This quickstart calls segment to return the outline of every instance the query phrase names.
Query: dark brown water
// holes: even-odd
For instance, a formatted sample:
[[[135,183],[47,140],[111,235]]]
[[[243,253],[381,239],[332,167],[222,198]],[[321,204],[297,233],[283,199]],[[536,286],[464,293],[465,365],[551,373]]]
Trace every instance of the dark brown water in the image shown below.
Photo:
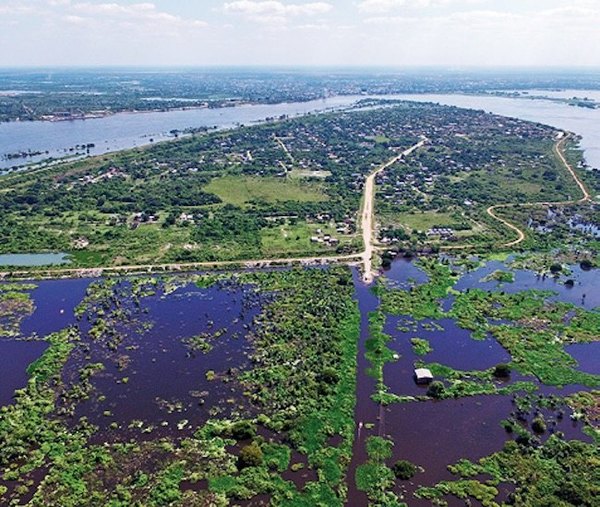
[[[25,387],[27,384],[28,376],[26,372],[28,365],[40,357],[48,345],[45,341],[20,341],[12,339],[0,339],[0,406],[8,405],[12,403],[15,390]]]
[[[93,397],[77,406],[75,417],[85,416],[105,432],[113,422],[120,426],[113,434],[122,434],[132,421],[141,421],[140,427],[153,436],[168,434],[185,434],[207,421],[210,417],[246,411],[248,407],[244,404],[241,387],[228,379],[233,370],[244,370],[247,366],[251,343],[247,338],[255,317],[260,309],[260,299],[252,288],[219,285],[206,289],[201,289],[192,284],[167,295],[160,293],[142,299],[141,304],[130,309],[134,325],[119,324],[122,340],[116,351],[107,351],[105,347],[84,336],[84,342],[90,344],[90,351],[82,350],[74,353],[66,369],[74,373],[85,355],[88,362],[104,362],[106,369],[92,377]],[[186,340],[204,333],[217,334],[210,342],[212,349],[206,353],[190,348]],[[147,327],[140,329],[140,322]]]
[[[413,494],[419,486],[431,486],[443,480],[456,479],[446,468],[462,458],[477,460],[502,449],[505,442],[515,437],[503,429],[499,422],[515,414],[513,396],[479,396],[439,401],[416,402],[379,406],[370,399],[375,383],[364,371],[369,365],[364,358],[365,342],[368,337],[368,313],[377,309],[378,300],[357,276],[354,281],[362,315],[356,414],[357,430],[353,460],[348,474],[352,482],[357,466],[367,460],[365,441],[369,435],[386,436],[395,442],[394,453],[389,465],[400,459],[406,459],[422,467],[423,471],[411,481],[397,481],[395,493],[412,507],[430,506],[432,502],[415,499]],[[469,331],[462,329],[451,319],[416,323],[408,316],[388,316],[384,330],[392,338],[388,344],[401,358],[384,366],[384,381],[393,394],[416,396],[426,394],[426,388],[416,385],[413,378],[415,361],[436,362],[461,370],[482,370],[510,360],[509,353],[490,335],[484,340],[473,340]],[[492,263],[461,278],[455,287],[461,291],[471,287],[516,292],[530,289],[553,290],[558,293],[554,298],[581,305],[581,295],[592,288],[597,275],[574,268],[573,275],[577,281],[575,289],[568,289],[561,283],[549,278],[543,279],[528,271],[516,271],[514,283],[501,285],[496,282],[479,282],[483,278],[497,269],[507,269],[499,263]],[[568,409],[560,420],[552,410],[540,409],[549,423],[549,431],[540,438],[544,441],[552,432],[561,431],[566,439],[592,440],[582,432],[582,423],[570,421]],[[427,276],[409,261],[403,259],[393,263],[386,275],[397,287],[404,288],[427,281]],[[579,354],[581,369],[597,373],[600,363],[594,356],[600,349],[596,344],[567,347],[567,352]],[[424,356],[415,355],[410,340],[414,337],[427,339],[434,350]],[[564,396],[586,388],[580,386],[568,386],[562,389],[539,386],[542,394]],[[348,506],[365,506],[368,502],[350,481]],[[511,491],[510,485],[503,485],[497,500],[502,501]],[[465,506],[464,501],[449,496],[446,500],[450,506]],[[524,416],[523,425],[529,428],[534,415],[534,411]],[[514,374],[511,381],[534,380]],[[595,347],[588,360],[582,358],[591,347]],[[443,305],[445,310],[451,309],[452,297]],[[364,423],[374,423],[373,429],[366,429]],[[596,299],[588,297],[587,303]],[[409,328],[406,332],[398,327]]]
[[[252,410],[230,373],[248,368],[253,322],[269,295],[259,295],[250,287],[224,283],[205,290],[189,284],[169,294],[158,291],[135,302],[126,298],[119,302],[127,317],[114,325],[120,338],[115,350],[109,350],[105,341],[91,339],[89,335],[90,321],[74,319],[73,309],[84,297],[91,280],[42,281],[32,293],[36,306],[34,313],[22,321],[21,332],[23,337],[35,335],[42,337],[71,325],[80,325],[82,340],[65,367],[67,384],[75,380],[80,366],[100,361],[107,367],[91,378],[90,400],[77,402],[72,422],[84,415],[100,428],[95,440],[149,439],[161,436],[186,436],[210,417],[251,414]],[[413,498],[412,494],[419,485],[431,485],[452,477],[446,467],[462,458],[477,459],[501,449],[505,441],[514,437],[500,426],[500,421],[514,415],[515,407],[511,396],[480,396],[454,400],[413,402],[382,407],[371,400],[376,381],[366,375],[365,342],[369,337],[368,314],[378,308],[379,300],[354,270],[355,296],[362,314],[357,371],[356,435],[353,457],[348,474],[349,506],[365,506],[368,499],[355,489],[354,476],[357,466],[366,461],[365,439],[370,435],[388,436],[396,443],[390,465],[397,459],[408,459],[425,469],[411,481],[398,481],[396,491],[411,506],[431,505]],[[506,351],[491,337],[477,341],[450,319],[416,323],[409,317],[388,316],[384,330],[392,337],[389,346],[401,357],[384,368],[385,382],[393,393],[400,395],[423,395],[425,390],[413,382],[414,361],[437,362],[462,370],[482,370],[510,359]],[[502,264],[492,263],[464,276],[455,286],[462,290],[473,287],[514,292],[532,288],[557,291],[557,299],[592,308],[597,302],[597,271],[584,272],[575,267],[571,276],[576,282],[572,290],[551,278],[543,279],[528,271],[517,271],[515,283],[480,282],[483,277],[497,269],[506,269]],[[41,355],[47,345],[42,341],[22,341],[0,339],[0,404],[11,403],[14,390],[27,384],[26,366]],[[400,288],[427,282],[427,276],[413,263],[400,259],[385,275]],[[578,361],[581,370],[596,374],[600,365],[600,343],[570,345],[565,349]],[[581,424],[570,421],[568,411],[560,421],[554,411],[543,409],[543,413],[551,423],[548,432],[561,431],[568,437],[590,441],[582,432]],[[292,463],[306,463],[300,472],[285,471],[284,478],[295,482],[300,488],[315,478],[302,454],[293,454]],[[216,331],[219,336],[211,341],[212,349],[206,353],[190,350],[184,339]],[[423,357],[414,354],[410,341],[414,337],[427,339],[434,350]],[[569,385],[562,389],[539,386],[542,394],[563,396],[586,388]],[[534,380],[513,374],[511,381]],[[448,498],[449,505],[464,505],[455,499]],[[533,412],[525,417],[524,425],[530,424]],[[204,484],[188,484],[183,487],[198,488]],[[452,301],[449,297],[443,307],[449,309]],[[129,428],[134,419],[141,422]]]

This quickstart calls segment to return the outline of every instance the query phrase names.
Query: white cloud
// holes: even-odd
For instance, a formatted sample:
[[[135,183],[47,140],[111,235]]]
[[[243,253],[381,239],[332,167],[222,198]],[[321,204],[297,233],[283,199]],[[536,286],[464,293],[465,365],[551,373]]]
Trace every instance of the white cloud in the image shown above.
[[[373,14],[378,14],[387,13],[398,9],[402,7],[411,8],[423,8],[448,5],[453,4],[475,4],[484,2],[487,0],[363,0],[358,4],[358,8],[361,12]]]
[[[284,24],[289,17],[306,17],[320,15],[330,12],[333,8],[331,4],[324,2],[318,2],[287,4],[277,0],[237,0],[223,4],[226,13],[241,14],[254,21],[271,24]]]
[[[144,24],[161,25],[165,28],[170,26],[191,27],[201,27],[206,26],[206,22],[193,19],[189,20],[163,11],[159,11],[153,3],[140,3],[124,5],[113,3],[94,3],[84,2],[72,4],[70,10],[75,14],[70,14],[78,17],[85,16],[90,20],[98,21],[105,20],[127,22]]]
[[[0,6],[0,15],[16,15],[32,13],[33,11],[33,7],[23,2],[7,2]]]

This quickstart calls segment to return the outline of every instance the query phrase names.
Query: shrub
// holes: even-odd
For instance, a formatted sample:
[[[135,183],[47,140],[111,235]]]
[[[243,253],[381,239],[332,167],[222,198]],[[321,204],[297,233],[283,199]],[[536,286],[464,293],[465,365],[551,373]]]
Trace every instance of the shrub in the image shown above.
[[[494,377],[499,378],[506,378],[510,376],[511,371],[511,367],[507,364],[503,363],[500,363],[496,365],[493,373]]]
[[[257,429],[255,425],[249,421],[238,421],[230,426],[225,432],[226,436],[229,436],[236,440],[245,440],[255,438]]]
[[[532,422],[532,428],[534,432],[540,434],[546,432],[547,428],[546,423],[542,416],[540,416],[535,418]]]
[[[430,385],[427,392],[427,395],[433,398],[439,399],[442,398],[445,391],[445,387],[443,383],[440,381],[433,381]]]
[[[561,272],[562,271],[562,267],[561,264],[555,263],[550,266],[550,272],[554,274],[557,274]]]
[[[401,480],[409,480],[414,477],[418,470],[417,466],[410,462],[406,460],[398,460],[393,466],[393,470],[396,477]]]
[[[252,442],[252,443],[242,448],[240,452],[239,458],[239,462],[240,468],[255,467],[261,465],[263,461],[263,453],[260,447],[256,442]]]

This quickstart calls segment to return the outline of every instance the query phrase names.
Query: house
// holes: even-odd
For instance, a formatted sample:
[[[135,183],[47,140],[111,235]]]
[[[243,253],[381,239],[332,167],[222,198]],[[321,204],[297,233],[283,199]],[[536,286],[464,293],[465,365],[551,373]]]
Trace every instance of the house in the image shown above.
[[[415,369],[415,380],[417,384],[428,384],[433,380],[433,376],[430,370],[425,368],[417,368],[419,369]]]

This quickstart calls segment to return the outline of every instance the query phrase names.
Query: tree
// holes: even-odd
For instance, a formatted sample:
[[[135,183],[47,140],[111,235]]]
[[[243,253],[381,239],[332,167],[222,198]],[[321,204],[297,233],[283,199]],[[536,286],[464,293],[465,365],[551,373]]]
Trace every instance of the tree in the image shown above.
[[[227,436],[230,436],[236,440],[247,440],[255,437],[257,432],[256,426],[250,421],[243,420],[233,423],[225,432]]]

